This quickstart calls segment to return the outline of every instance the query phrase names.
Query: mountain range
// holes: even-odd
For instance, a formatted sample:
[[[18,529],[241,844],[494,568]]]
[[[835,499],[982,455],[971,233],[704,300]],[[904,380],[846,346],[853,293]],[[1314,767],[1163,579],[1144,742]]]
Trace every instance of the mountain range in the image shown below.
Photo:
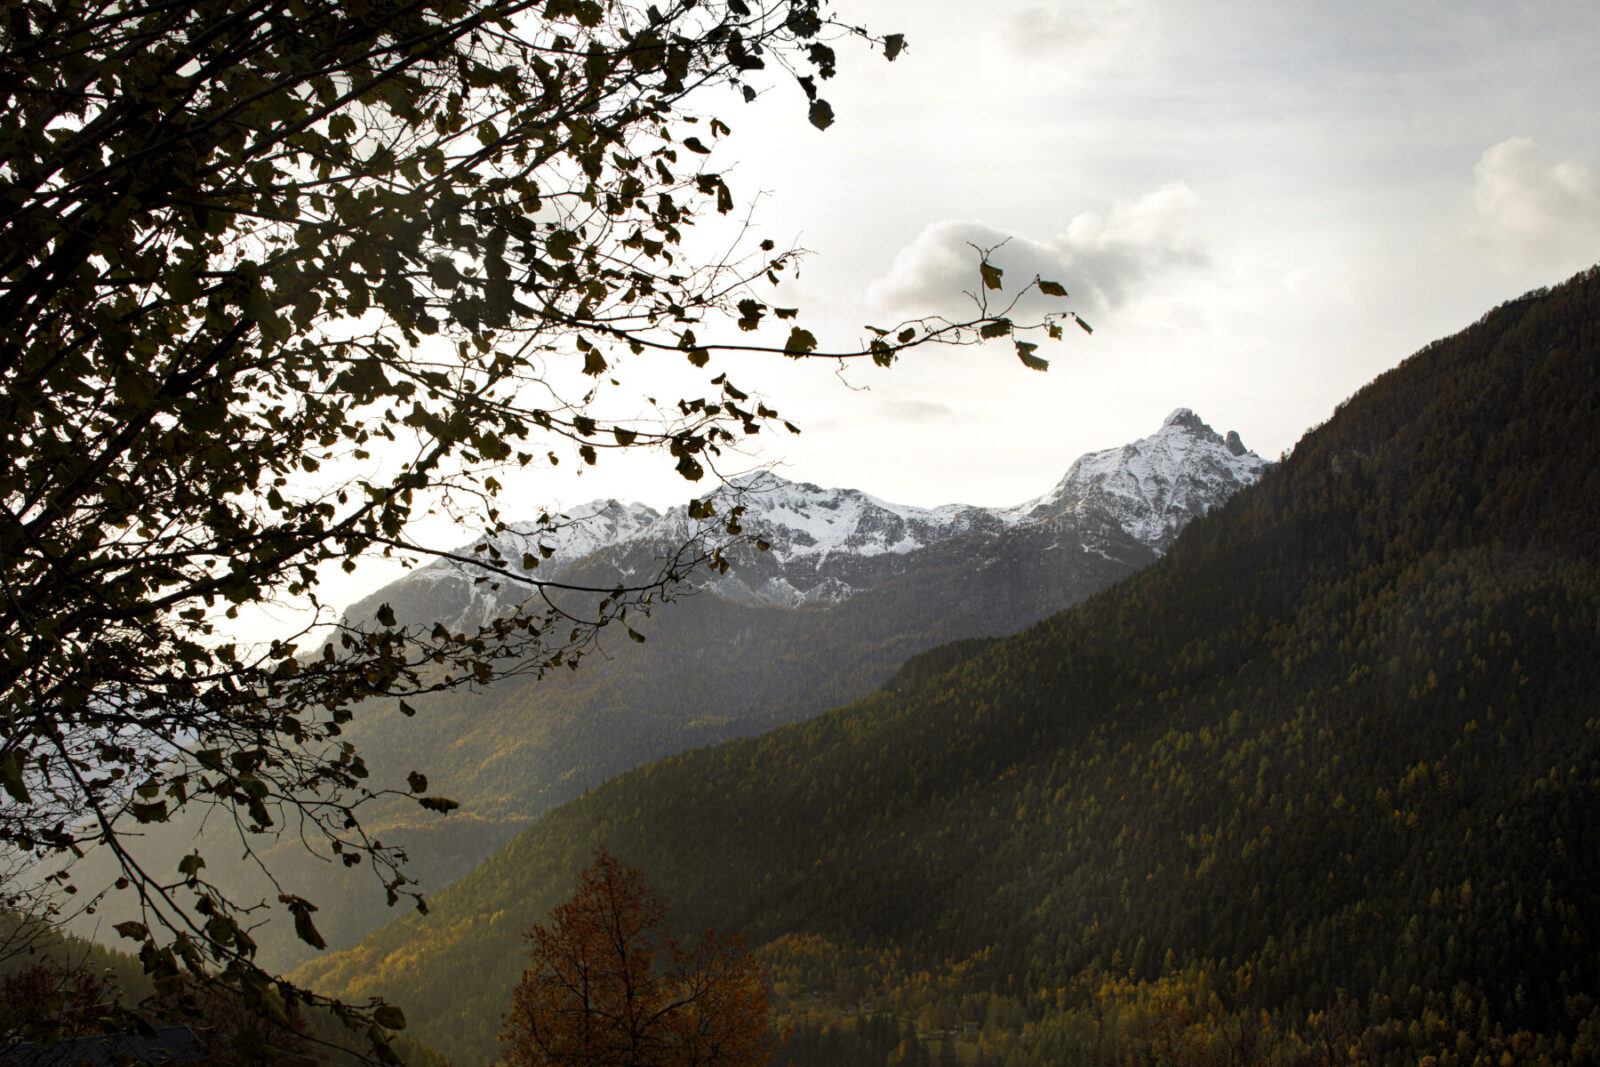
[[[564,898],[600,843],[648,874],[687,931],[710,925],[745,930],[767,965],[797,1063],[917,1063],[1012,1064],[1173,1062],[1436,1065],[1594,1062],[1600,1052],[1600,715],[1600,300],[1600,268],[1498,307],[1462,333],[1427,347],[1353,396],[1254,485],[1186,527],[1159,562],[1015,636],[960,642],[924,652],[868,697],[815,718],[644,764],[552,810],[435,899],[430,916],[406,916],[296,972],[315,988],[359,999],[382,994],[405,1006],[414,1033],[461,1063],[487,1062],[524,956],[520,936]]]
[[[1177,409],[1148,438],[1080,457],[1050,492],[1016,506],[922,508],[889,503],[853,489],[825,489],[763,472],[716,495],[720,515],[739,505],[746,539],[728,551],[729,570],[698,569],[675,598],[628,622],[647,641],[605,644],[576,671],[507,679],[480,690],[442,693],[417,701],[414,717],[387,705],[363,707],[346,730],[379,783],[400,783],[415,769],[462,808],[444,819],[397,797],[364,807],[367,831],[408,851],[408,873],[430,894],[461,876],[550,808],[652,758],[765,731],[859,698],[888,680],[907,659],[946,642],[1013,632],[1106,587],[1160,557],[1185,525],[1258,479],[1271,465],[1244,447],[1236,433],[1217,434],[1189,409]],[[500,531],[491,543],[507,560],[537,559],[540,579],[609,587],[622,577],[653,574],[702,528],[684,506],[664,511],[606,499]],[[467,560],[486,554],[488,542],[478,541],[416,571],[347,609],[358,620],[387,605],[401,621],[468,631],[518,607],[519,587],[490,580]],[[331,946],[349,944],[390,917],[370,873],[309,857],[297,837],[261,850],[280,883],[319,905],[318,928]],[[147,864],[172,865],[193,848],[199,820],[180,817],[149,829],[140,850]],[[287,968],[312,954],[285,923],[268,923],[254,931],[266,966]],[[218,878],[236,895],[277,896],[242,865]],[[79,870],[83,882],[110,881],[109,865],[92,859]]]
[[[973,559],[1006,556],[1009,538],[1030,533],[1047,535],[1049,552],[1087,553],[1118,561],[1145,563],[1166,550],[1187,522],[1215,507],[1260,476],[1269,464],[1245,447],[1235,431],[1222,437],[1188,408],[1178,408],[1147,438],[1080,457],[1048,494],[1010,507],[983,507],[957,504],[931,508],[892,504],[855,489],[826,489],[764,471],[735,483],[714,495],[724,511],[738,504],[748,536],[732,570],[694,575],[693,586],[736,604],[788,607],[836,604],[927,566],[932,551],[955,542]],[[663,560],[705,532],[684,505],[662,513],[642,504],[599,499],[542,521],[517,522],[491,537],[471,544],[354,604],[348,613],[359,618],[387,602],[398,617],[465,630],[516,610],[524,590],[512,583],[484,582],[486,571],[465,560],[483,556],[488,545],[503,559],[540,561],[537,577],[548,582],[589,573],[634,577],[653,572]],[[766,547],[748,551],[756,538]]]

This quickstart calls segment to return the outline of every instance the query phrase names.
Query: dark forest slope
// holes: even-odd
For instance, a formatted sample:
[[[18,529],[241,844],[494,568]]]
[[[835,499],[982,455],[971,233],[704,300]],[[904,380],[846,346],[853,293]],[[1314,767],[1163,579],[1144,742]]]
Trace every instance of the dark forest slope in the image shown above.
[[[855,706],[755,739],[700,750],[640,768],[550,813],[435,902],[432,917],[401,920],[301,973],[325,990],[397,997],[422,1036],[466,1062],[487,1057],[521,959],[520,932],[545,916],[601,841],[652,876],[689,927],[709,922],[748,929],[790,989],[856,997],[865,989],[906,1011],[931,998],[998,993],[1032,1022],[1036,1041],[1013,1049],[1020,1062],[1066,1057],[1061,1019],[1105,970],[1144,979],[1202,966],[1234,1002],[1292,1022],[1342,999],[1371,1055],[1397,1062],[1517,1052],[1575,1059],[1600,1037],[1595,1007],[1600,906],[1600,271],[1512,302],[1376,380],[1305,438],[1282,467],[1189,530],[1158,565],[1017,637],[959,650],[944,673],[916,670]],[[871,957],[884,965],[843,976],[847,960]]]

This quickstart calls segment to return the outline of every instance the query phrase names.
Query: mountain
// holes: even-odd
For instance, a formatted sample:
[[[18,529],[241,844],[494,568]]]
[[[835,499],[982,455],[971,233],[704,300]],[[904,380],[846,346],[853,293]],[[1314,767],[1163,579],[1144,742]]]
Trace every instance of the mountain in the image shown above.
[[[1183,524],[1256,479],[1269,465],[1239,444],[1237,434],[1218,435],[1187,409],[1178,409],[1151,437],[1083,456],[1045,496],[1007,509],[953,505],[929,509],[890,504],[853,489],[825,489],[762,473],[734,490],[746,531],[770,543],[765,553],[747,545],[733,551],[727,574],[699,570],[694,591],[628,621],[648,641],[605,644],[575,672],[507,679],[479,691],[459,691],[417,700],[414,718],[389,705],[361,708],[347,731],[379,783],[400,783],[412,769],[426,773],[433,791],[463,805],[446,819],[393,797],[365,806],[364,825],[385,842],[405,845],[409,872],[431,894],[464,874],[543,812],[642,762],[805,718],[870,693],[910,657],[946,641],[1012,632],[1113,583],[1155,559]],[[510,527],[493,544],[505,559],[539,558],[538,576],[610,587],[619,575],[652,573],[696,531],[684,507],[659,513],[642,505],[601,501]],[[349,944],[390,917],[371,874],[309,857],[293,834],[264,844],[264,859],[285,886],[318,904],[318,929],[331,945]],[[387,602],[401,620],[465,629],[513,608],[519,593],[483,580],[469,565],[448,558],[423,567],[347,610],[358,619]],[[145,828],[141,853],[147,865],[173,865],[195,845],[196,818]],[[255,932],[265,965],[286,968],[312,955],[283,923],[268,923]],[[275,899],[278,892],[239,864],[220,873],[231,891]],[[111,881],[109,865],[93,861],[79,869],[85,885]],[[480,541],[454,554],[471,559]]]
[[[707,572],[692,577],[696,587],[737,604],[791,606],[838,603],[926,565],[928,551],[961,540],[968,556],[980,556],[993,542],[1032,528],[1075,534],[1067,548],[1121,557],[1163,553],[1188,521],[1205,513],[1260,477],[1269,464],[1245,447],[1235,431],[1222,437],[1188,408],[1178,408],[1150,437],[1080,457],[1049,494],[1012,507],[992,508],[955,504],[932,509],[889,503],[854,489],[827,489],[761,472],[714,494],[722,512],[742,505],[741,525],[769,547],[737,554],[738,566],[723,574]],[[484,570],[464,561],[494,553],[507,560],[538,560],[538,579],[559,581],[576,573],[633,577],[652,573],[681,546],[704,534],[706,524],[690,517],[685,505],[660,513],[644,504],[595,500],[563,514],[513,524],[493,537],[473,543],[352,605],[349,615],[364,618],[386,602],[400,618],[461,629],[483,624],[516,609],[524,590],[511,583],[483,582]]]
[[[1496,1063],[1593,1062],[1600,1049],[1600,715],[1600,295],[1599,270],[1509,303],[1377,379],[1304,437],[1284,463],[1183,531],[1160,562],[1018,635],[932,650],[861,702],[766,734],[680,754],[628,772],[552,811],[436,899],[430,917],[406,917],[297,973],[324,992],[395,997],[419,1035],[465,1063],[486,1061],[524,954],[518,937],[566,895],[599,843],[648,874],[685,928],[744,928],[762,953],[805,1055],[856,1041],[854,1062],[905,1062],[946,1041],[963,1062]],[[879,1035],[872,1010],[890,1011],[894,1036]]]
[[[676,751],[764,731],[858,698],[882,683],[909,657],[948,640],[1013,632],[1153,562],[1183,524],[1257,479],[1269,465],[1181,408],[1153,436],[1081,458],[1046,496],[1005,509],[956,505],[927,509],[887,503],[855,490],[822,488],[762,474],[729,491],[749,535],[770,545],[764,552],[747,543],[732,549],[726,574],[704,569],[691,576],[692,591],[629,621],[647,642],[620,642],[559,677],[509,679],[481,693],[446,694],[410,720],[386,709],[357,720],[350,734],[375,770],[399,777],[416,767],[475,816],[518,828],[547,809],[641,762]],[[540,576],[606,586],[616,577],[652,573],[698,529],[682,507],[658,515],[644,507],[604,500],[570,512],[554,538],[515,531],[494,546],[509,560],[548,549]],[[459,563],[444,560],[373,596],[355,611],[390,603],[401,618],[483,619],[513,607],[517,592],[472,580]],[[569,541],[583,554],[562,552]]]

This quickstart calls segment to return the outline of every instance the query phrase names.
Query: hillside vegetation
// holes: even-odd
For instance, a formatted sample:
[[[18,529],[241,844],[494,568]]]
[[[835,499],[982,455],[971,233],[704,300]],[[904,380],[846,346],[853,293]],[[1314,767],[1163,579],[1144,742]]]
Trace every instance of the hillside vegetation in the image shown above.
[[[1600,270],[1511,302],[1375,380],[1302,440],[1285,464],[1187,531],[1157,565],[1014,638],[963,646],[854,705],[798,725],[665,759],[616,778],[548,814],[435,901],[432,915],[402,919],[298,974],[326,992],[389,995],[405,1006],[415,1033],[463,1063],[487,1061],[523,957],[519,935],[564,897],[599,843],[646,871],[686,926],[744,927],[764,952],[796,1026],[794,1054],[803,1061],[1055,1063],[1092,1055],[1108,1062],[1207,1054],[1216,1062],[1377,1060],[1392,1063],[1592,1061],[1600,1044],[1600,878]]]
[[[648,640],[635,644],[620,629],[575,671],[502,679],[487,687],[415,698],[415,715],[405,715],[392,700],[362,706],[345,732],[370,768],[370,783],[399,784],[413,770],[426,774],[431,790],[463,805],[446,819],[423,810],[410,798],[384,798],[366,806],[365,824],[379,840],[407,848],[407,872],[430,895],[461,876],[548,809],[650,759],[801,720],[869,693],[911,655],[957,638],[1010,632],[1084,598],[1154,560],[1156,554],[1103,515],[1091,514],[998,535],[957,537],[910,555],[904,573],[837,603],[792,607],[738,603],[709,592],[691,592],[629,621]],[[318,930],[334,947],[349,945],[396,913],[384,909],[381,884],[370,872],[309,855],[298,836],[288,831],[263,857],[280,882],[318,905]],[[136,847],[147,868],[171,870],[194,848],[205,811],[189,809],[170,823],[143,827]],[[314,955],[288,922],[276,921],[254,931],[264,966],[286,969]],[[274,900],[280,891],[249,863],[217,872],[237,897]],[[110,856],[93,854],[77,868],[84,885],[106,885],[115,877]],[[239,847],[231,824],[212,822],[222,850],[236,854]],[[595,573],[579,569],[567,577],[580,581],[606,581],[603,559]]]

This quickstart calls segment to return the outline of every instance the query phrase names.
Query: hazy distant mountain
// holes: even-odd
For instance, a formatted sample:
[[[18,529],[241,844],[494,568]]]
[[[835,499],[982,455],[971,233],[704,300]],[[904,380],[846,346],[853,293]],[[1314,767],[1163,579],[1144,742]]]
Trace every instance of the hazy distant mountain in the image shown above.
[[[543,812],[647,760],[805,718],[870,693],[912,655],[954,639],[1011,633],[1103,588],[1155,560],[1184,524],[1257,479],[1269,464],[1180,408],[1151,437],[1083,456],[1045,496],[1003,509],[953,505],[930,509],[891,504],[853,489],[825,489],[761,473],[740,488],[744,528],[772,546],[739,548],[727,574],[696,573],[698,591],[628,620],[648,641],[604,646],[575,672],[505,680],[482,691],[445,693],[417,702],[416,717],[403,717],[390,705],[367,707],[347,729],[379,783],[402,781],[411,769],[427,773],[433,793],[454,798],[463,808],[444,819],[399,800],[368,808],[367,825],[386,842],[404,842],[411,856],[410,873],[434,892],[464,873]],[[695,531],[686,512],[600,500],[544,522],[528,521],[500,534],[494,546],[508,561],[539,557],[538,577],[610,583],[619,575],[651,573]],[[352,618],[370,614],[387,601],[402,620],[466,630],[513,609],[520,594],[483,577],[472,565],[444,559],[419,569],[348,609]],[[368,875],[308,859],[294,839],[267,856],[280,879],[319,905],[318,927],[330,944],[348,943],[390,917]],[[269,925],[256,933],[268,965],[287,964],[310,954],[291,934]],[[192,846],[190,826],[156,829],[173,862]]]

